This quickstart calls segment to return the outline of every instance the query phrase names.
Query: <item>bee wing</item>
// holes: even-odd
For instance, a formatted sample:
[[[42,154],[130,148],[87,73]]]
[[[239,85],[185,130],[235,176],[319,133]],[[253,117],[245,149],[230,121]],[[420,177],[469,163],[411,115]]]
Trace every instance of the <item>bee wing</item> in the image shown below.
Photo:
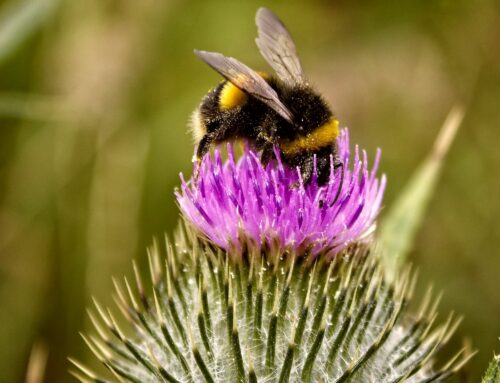
[[[256,16],[256,22],[258,29],[258,36],[256,39],[256,43],[262,55],[275,71],[279,78],[289,84],[305,83],[305,80],[303,72],[292,37],[282,22],[273,12],[266,8],[262,7],[258,9]]]
[[[254,97],[263,102],[279,114],[288,121],[292,123],[292,114],[284,104],[280,100],[276,92],[260,75],[244,64],[237,60],[231,57],[226,57],[220,53],[194,50],[195,54],[202,60],[214,69],[234,85]]]

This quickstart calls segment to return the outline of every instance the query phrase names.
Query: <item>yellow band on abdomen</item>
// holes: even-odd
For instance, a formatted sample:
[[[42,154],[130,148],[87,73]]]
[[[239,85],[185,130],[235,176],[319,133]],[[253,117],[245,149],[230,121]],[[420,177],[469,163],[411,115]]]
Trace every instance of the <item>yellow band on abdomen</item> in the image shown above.
[[[337,119],[332,119],[305,136],[299,137],[293,140],[282,142],[280,146],[284,154],[290,156],[296,155],[306,151],[315,151],[331,144],[335,141],[339,134],[339,123]]]

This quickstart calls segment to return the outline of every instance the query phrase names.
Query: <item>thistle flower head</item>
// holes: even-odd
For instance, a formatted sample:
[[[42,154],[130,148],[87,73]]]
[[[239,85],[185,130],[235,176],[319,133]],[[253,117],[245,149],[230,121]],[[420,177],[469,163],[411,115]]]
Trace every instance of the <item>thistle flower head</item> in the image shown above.
[[[256,153],[246,146],[240,159],[236,161],[232,146],[228,143],[228,158],[224,163],[220,149],[216,149],[213,156],[205,156],[200,166],[199,179],[186,181],[182,179],[181,191],[175,194],[184,216],[209,240],[226,251],[237,255],[256,249],[271,253],[286,250],[299,256],[306,254],[311,258],[321,253],[330,258],[354,242],[367,237],[373,231],[375,219],[379,211],[385,186],[385,177],[377,178],[376,173],[380,155],[378,151],[371,171],[369,167],[366,152],[360,152],[357,146],[351,156],[348,131],[344,129],[338,139],[339,155],[344,167],[343,180],[341,180],[341,171],[333,171],[333,158],[331,158],[331,175],[327,186],[318,186],[315,173],[311,183],[306,186],[302,183],[300,171],[283,165],[278,150],[274,151],[278,161],[263,167]]]
[[[429,290],[415,316],[407,310],[417,281],[408,268],[393,281],[386,280],[380,259],[372,254],[371,241],[365,241],[373,229],[384,191],[385,179],[376,177],[379,153],[370,171],[366,155],[356,148],[352,157],[349,151],[348,131],[344,129],[338,141],[339,153],[344,166],[343,181],[339,179],[340,172],[333,172],[327,186],[318,186],[314,177],[309,185],[300,184],[300,171],[283,167],[277,150],[277,163],[263,167],[256,154],[247,147],[237,162],[229,144],[227,162],[217,148],[213,157],[205,156],[197,183],[183,181],[177,199],[189,225],[181,224],[172,242],[167,241],[163,252],[156,242],[149,252],[150,282],[145,284],[138,269],[134,266],[135,283],[115,281],[116,302],[123,316],[120,320],[112,310],[103,308],[96,302],[90,317],[97,333],[83,338],[91,350],[117,381],[137,383],[261,382],[278,383],[328,382],[345,383],[364,382],[419,383],[442,382],[459,370],[473,355],[464,348],[442,366],[434,361],[461,321],[450,315],[441,325],[436,322],[437,304]],[[71,360],[75,367],[72,374],[83,382],[109,382],[108,377],[102,377],[77,361]],[[252,256],[252,250],[263,256]],[[298,181],[300,186],[289,188]]]

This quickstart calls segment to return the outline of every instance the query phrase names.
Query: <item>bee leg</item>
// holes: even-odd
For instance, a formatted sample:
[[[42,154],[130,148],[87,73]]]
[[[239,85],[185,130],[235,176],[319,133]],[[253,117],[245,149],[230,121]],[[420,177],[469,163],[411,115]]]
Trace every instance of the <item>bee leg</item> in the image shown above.
[[[264,167],[274,158],[274,150],[273,145],[268,143],[269,144],[265,144],[262,150],[261,156],[260,159],[261,162]]]
[[[196,155],[197,160],[200,161],[209,150],[211,145],[213,141],[213,136],[210,134],[205,134],[198,144]]]
[[[302,164],[301,169],[302,181],[304,185],[305,186],[309,185],[310,181],[311,182],[314,170],[314,155],[313,157],[312,155],[305,158],[303,163]]]
[[[201,140],[200,139],[196,153],[196,157],[194,161],[196,162],[194,178],[194,184],[196,185],[200,173],[201,165],[202,160],[204,156],[208,152],[213,141],[213,137],[209,134],[205,134]]]
[[[257,146],[263,147],[277,145],[278,141],[276,136],[277,132],[277,128],[273,118],[269,115],[263,120],[261,128],[258,133],[256,139]]]
[[[316,169],[317,183],[319,187],[325,186],[328,182],[330,178],[331,168],[330,156],[325,156],[320,153],[316,158]]]
[[[275,125],[272,124],[266,119],[263,124],[263,128],[258,134],[256,138],[256,147],[262,149],[261,156],[261,163],[265,166],[275,157],[274,146],[278,144],[278,142],[275,136],[276,134],[276,130]]]
[[[333,166],[333,170],[334,174],[335,172],[339,167],[341,169],[340,176],[340,181],[335,197],[330,205],[330,207],[334,205],[337,201],[341,193],[343,185],[344,177],[344,166],[343,162],[339,159],[335,158]]]
[[[314,156],[312,155],[306,155],[304,156],[303,156],[300,162],[300,168],[302,180],[302,185],[307,186],[311,182],[314,170]],[[290,186],[290,189],[298,187],[300,185],[300,181],[296,182]]]

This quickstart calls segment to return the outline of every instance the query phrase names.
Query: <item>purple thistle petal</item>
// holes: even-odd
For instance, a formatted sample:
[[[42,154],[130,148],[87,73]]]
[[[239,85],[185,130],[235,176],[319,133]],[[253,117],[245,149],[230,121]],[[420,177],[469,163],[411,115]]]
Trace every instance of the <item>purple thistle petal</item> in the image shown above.
[[[318,187],[316,169],[309,185],[304,188],[300,170],[284,167],[278,151],[275,147],[276,161],[263,167],[258,155],[246,145],[242,156],[236,161],[232,145],[227,143],[227,160],[223,161],[220,149],[216,148],[213,156],[206,155],[201,164],[197,183],[192,179],[186,182],[181,174],[181,188],[175,194],[183,215],[210,241],[236,256],[241,256],[243,252],[258,253],[263,250],[275,253],[287,249],[300,256],[306,254],[312,259],[322,252],[329,259],[355,241],[364,240],[372,231],[381,206],[386,180],[385,176],[377,179],[376,174],[380,159],[380,150],[377,151],[372,168],[368,168],[367,154],[356,146],[352,159],[350,153],[348,129],[344,129],[338,139],[339,156],[344,164],[344,177],[341,190],[335,203],[331,205],[341,184],[341,171],[331,172],[330,181],[324,186]],[[333,170],[333,157],[329,168]],[[300,186],[289,187],[295,184]]]

